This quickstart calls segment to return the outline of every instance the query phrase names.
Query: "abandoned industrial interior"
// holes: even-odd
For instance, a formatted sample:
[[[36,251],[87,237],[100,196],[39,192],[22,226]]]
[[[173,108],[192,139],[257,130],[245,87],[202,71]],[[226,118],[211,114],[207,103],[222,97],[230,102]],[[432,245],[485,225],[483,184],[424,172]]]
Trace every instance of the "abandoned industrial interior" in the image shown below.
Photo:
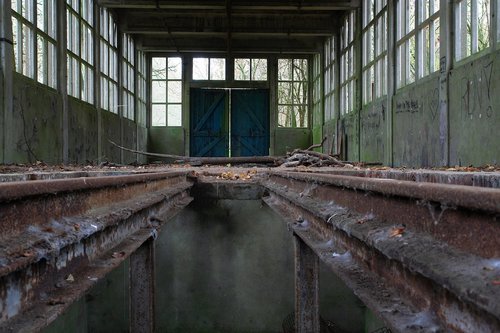
[[[101,332],[276,333],[500,332],[500,95],[500,0],[65,0],[0,0],[0,332]]]

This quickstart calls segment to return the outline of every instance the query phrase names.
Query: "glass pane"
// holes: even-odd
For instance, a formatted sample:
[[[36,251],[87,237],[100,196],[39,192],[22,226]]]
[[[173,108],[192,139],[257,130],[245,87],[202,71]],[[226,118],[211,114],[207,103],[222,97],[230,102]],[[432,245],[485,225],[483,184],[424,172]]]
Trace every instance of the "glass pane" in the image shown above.
[[[291,120],[295,123],[292,123],[292,127],[307,127],[308,122],[307,119],[307,106],[303,105],[305,106],[295,106],[293,107],[293,111],[295,119]]]
[[[155,103],[165,103],[167,102],[166,83],[165,81],[152,81],[152,102]]]
[[[237,80],[247,81],[250,80],[250,59],[235,59],[234,62],[234,79]]]
[[[292,83],[290,82],[278,82],[278,103],[281,104],[292,104]]]
[[[174,58],[168,58],[168,79],[181,79],[182,77],[182,60],[179,56]]]
[[[168,103],[181,103],[182,101],[182,85],[181,81],[168,81]]]
[[[478,42],[478,51],[483,50],[489,47],[490,35],[490,0],[477,0],[477,10],[478,38],[477,36]]]
[[[290,59],[279,59],[278,62],[278,80],[291,80],[292,78],[292,60]]]
[[[56,5],[55,0],[46,0],[48,1],[47,14],[47,28],[48,26],[47,32],[49,36],[55,39],[56,39],[56,25],[57,27]]]
[[[252,59],[252,80],[261,81],[267,81],[267,59]]]
[[[193,80],[208,80],[208,58],[193,58]]]
[[[46,72],[47,68],[46,67],[47,55],[45,51],[45,43],[43,37],[39,35],[37,35],[37,78],[38,82],[46,84],[47,83]]]
[[[225,80],[226,75],[225,74],[225,59],[221,58],[211,58],[210,61],[210,80]]]
[[[57,88],[57,52],[55,44],[48,42],[48,65],[47,63],[48,70],[47,68],[48,76],[48,84],[53,88]]]
[[[162,105],[153,104],[152,107],[152,117],[151,122],[152,120],[152,126],[166,126],[166,106],[162,104]]]
[[[167,122],[168,126],[182,126],[182,106],[179,104],[169,104],[168,107],[168,116],[167,114],[168,119]]]
[[[37,5],[37,26],[40,30],[45,31],[45,1],[43,0],[37,0],[36,7]]]
[[[279,105],[278,108],[278,126],[283,127],[291,127],[292,121],[293,107],[291,106],[287,106]]]

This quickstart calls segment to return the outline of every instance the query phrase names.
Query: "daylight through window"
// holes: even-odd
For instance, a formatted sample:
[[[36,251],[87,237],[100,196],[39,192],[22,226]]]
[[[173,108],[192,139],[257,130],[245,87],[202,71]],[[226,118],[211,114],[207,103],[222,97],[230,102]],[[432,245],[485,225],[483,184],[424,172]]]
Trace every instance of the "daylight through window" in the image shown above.
[[[182,126],[182,58],[178,57],[152,57],[152,118],[151,120],[152,126]]]
[[[278,126],[283,127],[308,127],[308,63],[307,59],[278,59]]]

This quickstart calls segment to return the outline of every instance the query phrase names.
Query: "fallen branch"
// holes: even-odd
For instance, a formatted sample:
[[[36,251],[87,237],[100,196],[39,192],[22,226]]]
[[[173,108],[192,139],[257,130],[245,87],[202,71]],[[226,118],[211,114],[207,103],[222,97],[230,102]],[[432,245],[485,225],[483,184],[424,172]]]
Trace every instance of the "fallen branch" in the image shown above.
[[[322,139],[321,143],[317,144],[314,144],[307,148],[306,151],[311,151],[313,149],[318,148],[322,148],[323,145],[327,138],[326,136]]]
[[[209,164],[223,165],[226,164],[245,164],[250,163],[279,165],[284,158],[280,156],[259,156],[237,157],[190,157],[179,155],[153,153],[130,149],[119,145],[108,139],[111,144],[122,150],[146,156],[173,159],[175,163],[186,163],[195,166]]]

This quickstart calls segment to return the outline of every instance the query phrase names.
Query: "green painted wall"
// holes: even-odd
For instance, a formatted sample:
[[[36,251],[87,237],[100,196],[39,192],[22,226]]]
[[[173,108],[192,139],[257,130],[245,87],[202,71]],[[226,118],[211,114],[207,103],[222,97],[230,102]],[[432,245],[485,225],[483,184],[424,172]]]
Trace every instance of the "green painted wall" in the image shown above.
[[[297,148],[301,148],[303,149],[307,148],[311,145],[312,139],[312,131],[309,129],[280,128],[274,130],[275,140],[274,154],[278,156],[280,155],[284,155],[288,152],[290,152]]]
[[[95,109],[92,105],[83,102],[73,98],[69,98],[68,109],[69,128],[68,132],[69,146],[69,159],[70,163],[84,164],[90,162],[97,162],[98,158],[98,116]]]
[[[61,102],[56,91],[36,83],[32,80],[26,78],[21,75],[15,74],[13,85],[13,122],[9,128],[2,128],[6,135],[13,136],[13,141],[16,147],[8,147],[6,159],[12,161],[19,163],[34,163],[38,160],[48,163],[57,163],[61,161],[62,157],[62,111]]]
[[[185,146],[186,142],[185,137],[185,132],[184,128],[180,127],[150,127],[148,135],[149,140],[148,145],[148,151],[156,153],[179,155],[184,156],[185,154]],[[158,160],[155,158],[150,158],[150,160]]]
[[[360,160],[366,162],[383,162],[384,160],[387,114],[387,100],[377,101],[366,106],[361,110],[360,119]]]
[[[450,165],[471,165],[500,164],[500,94],[497,94],[500,90],[500,50],[493,53],[467,63],[452,70],[449,78],[450,94],[450,113],[449,117],[450,129]]]

